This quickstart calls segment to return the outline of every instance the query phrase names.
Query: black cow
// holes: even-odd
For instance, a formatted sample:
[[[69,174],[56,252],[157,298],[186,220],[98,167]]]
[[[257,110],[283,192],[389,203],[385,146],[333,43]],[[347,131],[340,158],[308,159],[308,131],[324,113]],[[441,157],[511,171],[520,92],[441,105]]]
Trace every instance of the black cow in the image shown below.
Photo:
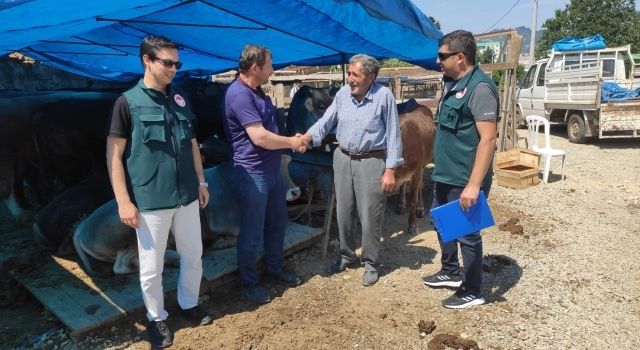
[[[92,175],[106,173],[106,164],[105,159],[107,126],[113,104],[118,95],[114,93],[74,93],[69,96],[52,103],[43,104],[35,113],[33,117],[33,132],[39,161],[38,166],[40,177],[39,186],[46,199],[50,199],[65,189]]]
[[[60,255],[66,255],[71,252],[69,243],[75,226],[83,219],[99,207],[113,198],[113,194],[108,177],[105,173],[88,178],[67,189],[45,206],[39,210],[34,219],[33,224],[34,239],[39,246],[45,250],[55,252]]]
[[[201,142],[215,135],[220,139],[225,140],[225,133],[223,121],[224,116],[224,98],[226,90],[229,84],[218,83],[196,78],[187,78],[177,82],[187,95],[191,104],[192,111],[195,115],[197,120],[196,125],[196,139]]]
[[[323,191],[325,202],[325,218],[329,217],[331,205],[330,201],[332,198],[331,194],[333,190],[333,157],[332,152],[310,149],[303,153],[290,153],[292,160],[289,165],[289,173],[292,181],[304,188],[306,192],[307,199],[311,200],[317,191]]]
[[[290,105],[288,116],[285,123],[287,135],[294,135],[297,133],[303,134],[319,119],[323,116],[327,108],[331,105],[333,98],[328,87],[318,88],[314,88],[304,85],[296,93],[293,98]]]
[[[14,217],[18,217],[23,209],[30,206],[24,194],[24,185],[28,175],[38,174],[38,159],[35,145],[33,141],[33,133],[32,122],[35,111],[43,105],[63,98],[68,93],[47,93],[4,93],[0,99],[0,122],[2,126],[0,130],[0,195]],[[30,181],[35,190],[34,194],[40,198],[35,181]]]

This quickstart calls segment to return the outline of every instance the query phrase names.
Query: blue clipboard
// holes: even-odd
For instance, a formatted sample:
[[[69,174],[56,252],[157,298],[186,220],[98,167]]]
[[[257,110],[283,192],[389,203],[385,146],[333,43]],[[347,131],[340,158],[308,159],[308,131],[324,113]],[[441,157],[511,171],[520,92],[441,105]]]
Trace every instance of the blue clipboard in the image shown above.
[[[469,234],[496,225],[489,207],[484,192],[480,190],[476,204],[470,208],[467,212],[463,212],[459,200],[456,200],[430,210],[433,223],[438,231],[443,242],[447,242]]]

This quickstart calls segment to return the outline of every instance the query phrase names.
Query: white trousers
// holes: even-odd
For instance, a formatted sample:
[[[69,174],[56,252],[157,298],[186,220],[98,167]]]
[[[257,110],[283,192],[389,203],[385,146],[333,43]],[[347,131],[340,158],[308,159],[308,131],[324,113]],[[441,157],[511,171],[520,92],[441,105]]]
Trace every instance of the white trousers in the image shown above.
[[[188,309],[198,305],[199,290],[202,277],[202,243],[198,199],[188,205],[173,209],[158,210],[140,213],[141,220],[137,233],[140,268],[140,281],[143,298],[147,311],[147,316],[150,321],[159,321],[167,319],[168,313],[164,307],[164,298],[162,280],[162,275],[164,264],[164,256],[167,244],[169,229],[174,234],[177,251],[180,256],[180,270],[177,289],[178,303],[182,309]]]

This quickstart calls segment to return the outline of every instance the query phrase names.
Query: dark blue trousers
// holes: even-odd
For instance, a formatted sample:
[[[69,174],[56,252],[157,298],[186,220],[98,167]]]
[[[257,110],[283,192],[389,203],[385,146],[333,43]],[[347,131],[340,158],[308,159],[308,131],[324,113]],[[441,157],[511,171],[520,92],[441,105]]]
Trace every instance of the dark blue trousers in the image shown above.
[[[283,255],[284,235],[288,220],[285,195],[286,191],[286,186],[278,170],[271,172],[251,173],[240,167],[234,167],[234,175],[232,180],[238,197],[238,201],[241,212],[241,218],[239,235],[237,239],[237,256],[240,282],[243,287],[252,287],[257,285],[259,281],[256,262],[258,249],[262,244],[265,254],[264,259],[265,269],[273,274],[282,271],[283,265]]]
[[[462,277],[462,288],[471,292],[479,294],[482,282],[482,271],[483,257],[482,238],[479,232],[475,232],[457,239],[446,242],[441,241],[440,233],[438,231],[438,239],[440,244],[442,269],[445,273],[452,275],[460,275],[461,270],[460,267],[458,253],[458,244],[462,253],[463,266]],[[464,187],[455,186],[437,182],[434,183],[432,208],[437,207],[452,201],[459,199]],[[489,188],[482,188],[487,198],[489,194]]]

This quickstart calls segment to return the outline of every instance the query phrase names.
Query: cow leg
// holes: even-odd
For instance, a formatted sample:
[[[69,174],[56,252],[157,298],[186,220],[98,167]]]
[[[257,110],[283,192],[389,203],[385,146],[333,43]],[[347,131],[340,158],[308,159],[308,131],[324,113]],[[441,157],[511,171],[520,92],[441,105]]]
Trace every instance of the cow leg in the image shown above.
[[[416,208],[416,215],[419,219],[420,218],[424,217],[425,213],[425,208],[423,200],[423,191],[424,185],[422,179],[423,174],[422,176],[421,174],[418,183],[419,185],[417,194],[418,200]],[[424,170],[420,172],[424,174]]]
[[[73,245],[87,274],[93,277],[99,277],[103,278],[112,277],[113,273],[111,267],[107,268],[104,267],[104,263],[97,260],[88,255],[85,251],[80,240],[80,238],[77,232],[74,232],[73,237]]]
[[[419,197],[421,197],[421,193],[423,169],[418,169],[414,174],[411,180],[411,184],[410,197],[408,207],[409,214],[408,221],[408,234],[414,235],[418,233],[417,224],[416,225],[417,217],[417,206]]]
[[[22,213],[22,209],[16,199],[15,193],[12,191],[9,196],[9,197],[3,200],[6,206],[12,215],[15,219],[18,219]]]
[[[113,265],[113,272],[116,274],[128,274],[139,271],[139,259],[138,254],[137,247],[131,247],[117,251],[115,261]]]
[[[405,182],[399,187],[399,191],[398,193],[399,199],[398,204],[396,208],[396,214],[403,214],[407,213],[406,191],[407,182]]]
[[[23,165],[17,164],[15,171],[15,177],[13,185],[13,191],[15,195],[15,200],[20,207],[26,209],[32,208],[30,204],[27,200],[25,194],[25,178],[26,170]]]

